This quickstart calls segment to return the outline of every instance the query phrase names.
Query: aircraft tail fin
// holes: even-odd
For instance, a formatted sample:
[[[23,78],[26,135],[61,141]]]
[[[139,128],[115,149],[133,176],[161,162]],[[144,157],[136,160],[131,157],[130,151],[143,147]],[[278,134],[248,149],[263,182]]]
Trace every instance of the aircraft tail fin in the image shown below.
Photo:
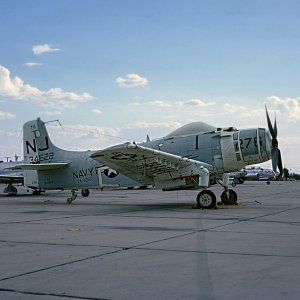
[[[54,152],[62,150],[58,148],[52,143],[47,131],[45,124],[40,118],[36,118],[38,119],[26,122],[23,126],[23,143],[24,163],[46,163],[55,162],[55,157]]]

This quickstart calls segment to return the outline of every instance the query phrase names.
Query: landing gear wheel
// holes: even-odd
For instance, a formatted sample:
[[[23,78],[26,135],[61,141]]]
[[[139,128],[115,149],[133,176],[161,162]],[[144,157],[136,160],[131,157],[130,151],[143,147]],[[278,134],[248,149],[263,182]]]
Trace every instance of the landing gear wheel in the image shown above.
[[[67,198],[67,203],[70,204],[72,203],[72,198]]]
[[[208,190],[202,190],[197,196],[197,204],[200,208],[205,209],[210,209],[215,207],[216,205],[216,197],[214,193],[212,191]]]
[[[32,195],[41,195],[41,190],[36,190],[38,189],[32,191]]]
[[[82,189],[81,192],[82,197],[88,197],[89,195],[89,190],[87,189]]]
[[[227,191],[223,191],[221,195],[221,200],[223,204],[228,205],[233,205],[237,203],[237,195],[235,191],[230,189],[228,191],[229,195],[229,199],[226,192]]]
[[[268,185],[270,185],[270,181],[269,180],[265,183]]]

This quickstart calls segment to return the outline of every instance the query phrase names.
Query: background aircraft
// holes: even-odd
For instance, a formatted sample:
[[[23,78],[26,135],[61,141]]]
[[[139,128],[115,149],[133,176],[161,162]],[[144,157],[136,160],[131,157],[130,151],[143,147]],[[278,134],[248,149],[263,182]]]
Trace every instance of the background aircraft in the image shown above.
[[[218,182],[224,187],[224,191],[221,195],[222,202],[230,204],[237,202],[237,194],[228,188],[229,182],[229,173],[240,169],[248,165],[264,162],[272,158],[273,170],[278,168],[282,176],[282,163],[280,151],[278,148],[276,120],[273,128],[266,108],[266,113],[269,131],[263,128],[257,128],[238,130],[234,127],[224,128],[217,128],[201,122],[195,122],[184,126],[159,139],[138,144],[134,143],[127,143],[118,145],[93,153],[90,157],[133,179],[143,185],[149,185],[166,190],[193,189],[202,189],[197,198],[197,204],[203,208],[213,208],[216,204],[216,196],[212,191],[207,189],[210,183],[215,183],[223,174],[223,182]]]
[[[276,174],[273,170],[269,169],[265,169],[260,167],[253,167],[249,168],[244,168],[237,172],[231,173],[230,175],[232,183],[232,187],[233,185],[238,183],[241,184],[245,182],[243,181],[266,181],[269,185],[271,180],[275,180],[276,178]]]
[[[72,191],[71,196],[67,200],[69,204],[76,199],[77,195],[75,190],[81,189],[81,195],[86,198],[89,194],[89,188],[118,187],[116,186],[129,187],[137,186],[135,181],[105,166],[101,163],[97,162],[89,157],[95,152],[91,151],[69,151],[58,148],[51,141],[44,122],[40,118],[33,120],[25,123],[23,127],[23,144],[24,162],[9,168],[11,170],[23,170],[23,179],[19,178],[20,181],[14,181],[14,176],[8,176],[5,180],[10,180],[5,192],[16,192],[16,188],[12,186],[12,182],[23,182],[25,186],[33,189],[35,193],[39,193],[43,190],[63,190],[68,189]]]
[[[1,160],[0,165],[0,183],[5,184],[7,184],[7,187],[5,187],[4,192],[10,195],[14,195],[17,194],[17,188],[12,184],[19,184],[23,185],[24,183],[24,173],[22,170],[18,170],[14,171],[7,168],[10,168],[23,163],[18,161],[12,162],[13,161],[6,162],[2,162]]]

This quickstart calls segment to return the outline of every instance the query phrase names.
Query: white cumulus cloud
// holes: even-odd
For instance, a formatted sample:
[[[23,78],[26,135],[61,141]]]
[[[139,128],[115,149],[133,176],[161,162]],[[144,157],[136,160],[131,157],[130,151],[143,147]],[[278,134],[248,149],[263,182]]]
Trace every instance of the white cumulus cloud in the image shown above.
[[[292,98],[288,97],[284,99],[281,98],[277,96],[271,96],[267,98],[269,99],[268,100],[276,106],[282,114],[283,115],[287,115],[290,121],[296,122],[300,121],[300,99],[299,97],[295,98]]]
[[[151,101],[147,103],[153,106],[164,108],[167,107],[171,107],[171,104],[164,101],[158,100],[154,100],[156,101]]]
[[[84,103],[89,101],[95,98],[88,93],[79,94],[72,92],[67,92],[60,88],[52,88],[47,91],[43,91],[37,88],[25,83],[20,77],[11,77],[10,72],[8,69],[0,65],[0,96],[9,97],[14,100],[19,100],[32,102],[38,105],[45,107],[49,107],[54,108],[60,110],[68,108],[73,108],[80,103]]]
[[[16,117],[15,115],[10,113],[6,112],[0,110],[0,120],[2,120],[15,119]]]
[[[58,110],[54,110],[52,111],[43,111],[38,114],[41,116],[50,116],[61,115],[62,113],[62,112]]]
[[[47,127],[50,136],[53,143],[58,146],[64,149],[71,150],[80,150],[80,151],[101,149],[115,144],[120,143],[119,130],[118,128],[114,128],[97,126],[81,124],[64,124],[63,121],[61,126],[55,126],[50,124]],[[121,140],[124,141],[124,138]]]
[[[145,77],[141,77],[140,75],[132,73],[130,73],[123,77],[117,77],[116,81],[120,88],[121,87],[143,87],[147,86],[149,82],[147,78]]]
[[[47,44],[44,44],[40,45],[34,45],[32,48],[32,50],[35,55],[39,55],[45,53],[60,51],[62,49],[52,47],[51,45]]]
[[[127,105],[129,106],[139,106],[142,104],[139,102],[132,102]]]
[[[94,109],[92,111],[96,114],[100,114],[98,115],[102,114],[102,110],[98,109]]]
[[[207,101],[200,99],[188,99],[190,100],[180,101],[178,102],[179,106],[185,105],[196,106],[204,107],[208,106],[212,106],[216,104],[215,102]]]
[[[41,66],[42,64],[43,63],[31,62],[27,62],[23,64],[24,66],[29,67]]]
[[[225,103],[224,106],[224,108],[225,112],[230,113],[237,113],[235,112],[243,113],[248,110],[247,109],[245,106],[236,105],[236,104]]]
[[[148,128],[175,128],[175,129],[181,126],[182,125],[178,122],[173,121],[161,122],[146,122],[138,121],[134,123],[127,126],[128,129],[139,128],[143,129]]]
[[[0,130],[0,136],[9,137],[18,137],[16,138],[20,137],[20,132],[14,131]]]

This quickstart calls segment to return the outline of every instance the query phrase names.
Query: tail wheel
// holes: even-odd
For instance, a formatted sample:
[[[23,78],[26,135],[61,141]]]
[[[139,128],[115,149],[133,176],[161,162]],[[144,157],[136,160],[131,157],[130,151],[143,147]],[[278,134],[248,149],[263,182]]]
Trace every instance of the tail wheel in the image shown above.
[[[197,205],[201,208],[206,209],[210,209],[216,206],[216,197],[214,193],[212,191],[208,190],[202,190],[197,196]]]
[[[229,197],[227,195],[226,191],[222,191],[224,192],[221,194],[221,200],[224,204],[228,205],[232,205],[237,203],[237,193],[233,190],[229,189],[228,191]]]
[[[82,189],[81,192],[82,197],[88,197],[89,195],[89,190],[87,189]]]

